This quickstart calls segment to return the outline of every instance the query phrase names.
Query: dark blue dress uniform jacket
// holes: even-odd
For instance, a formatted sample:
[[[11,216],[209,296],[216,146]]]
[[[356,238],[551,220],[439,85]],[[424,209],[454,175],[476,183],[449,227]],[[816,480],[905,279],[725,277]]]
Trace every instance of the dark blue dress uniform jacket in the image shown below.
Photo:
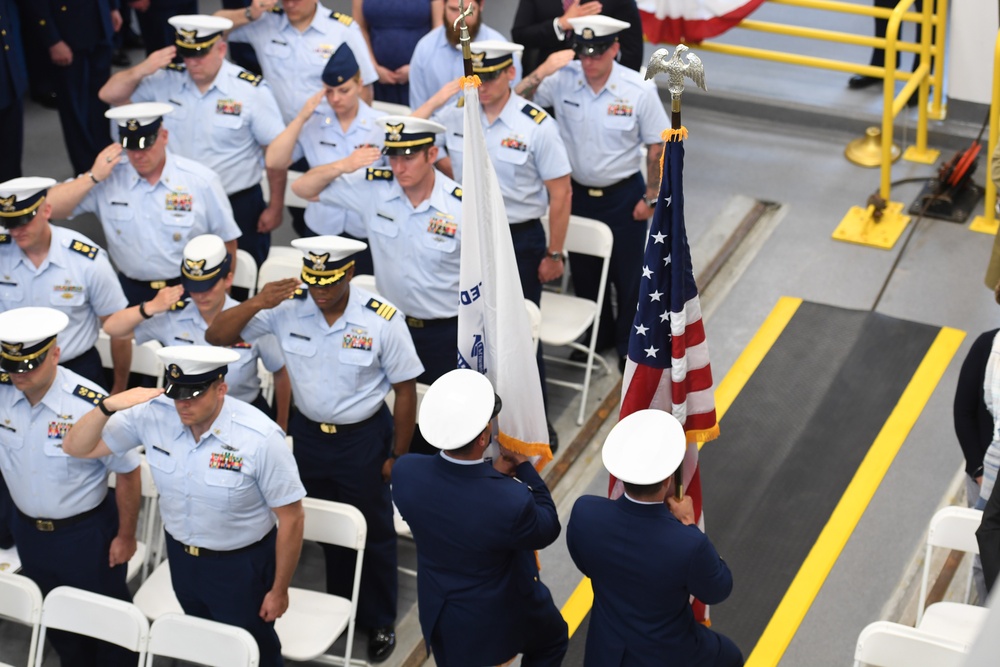
[[[111,10],[119,7],[119,0],[30,0],[24,11],[31,17],[46,49],[60,41],[65,41],[73,51],[89,51],[100,45],[110,46],[114,35],[110,17]]]
[[[712,663],[719,650],[719,636],[695,621],[689,602],[691,594],[707,604],[716,604],[727,598],[733,588],[730,571],[706,536],[695,526],[685,526],[672,515],[665,504],[642,505],[621,497],[614,501],[593,496],[582,496],[575,504],[567,529],[567,543],[571,557],[579,569],[592,580],[595,597],[587,636],[585,666],[590,667],[661,667],[665,665],[684,667]]]
[[[532,630],[524,620],[540,607],[553,604],[548,590],[540,581],[534,550],[547,547],[561,532],[556,509],[548,490],[529,462],[518,466],[516,476],[523,484],[496,471],[490,464],[460,465],[446,461],[439,455],[409,455],[401,457],[393,469],[393,496],[399,510],[413,532],[418,551],[418,601],[421,626],[429,647],[436,632],[447,638],[449,665],[499,665],[514,656],[527,642]]]

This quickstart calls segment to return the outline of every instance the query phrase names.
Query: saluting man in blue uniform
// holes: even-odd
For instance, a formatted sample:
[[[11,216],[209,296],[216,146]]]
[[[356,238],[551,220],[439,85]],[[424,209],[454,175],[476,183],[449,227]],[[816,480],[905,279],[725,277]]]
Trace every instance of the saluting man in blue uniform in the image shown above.
[[[56,339],[70,323],[66,314],[48,307],[26,307],[0,313],[0,465],[16,510],[11,525],[25,574],[38,584],[44,595],[57,586],[69,585],[130,602],[131,596],[126,585],[126,564],[136,550],[135,532],[140,498],[139,456],[134,452],[115,454],[106,451],[99,459],[83,460],[72,458],[64,445],[69,431],[106,395],[100,386],[57,364],[61,353]],[[64,667],[135,667],[137,656],[119,647],[71,633],[52,631],[47,634]],[[118,475],[113,500],[107,490],[109,471]]]
[[[106,115],[118,123],[121,141],[103,149],[89,172],[51,188],[48,196],[53,208],[52,217],[59,219],[94,212],[102,223],[110,256],[116,266],[129,306],[151,299],[161,287],[179,284],[183,248],[192,237],[206,233],[216,234],[226,242],[228,252],[234,255],[240,233],[219,178],[212,170],[191,159],[167,151],[168,130],[162,126],[162,118],[173,111],[172,105],[163,103],[140,103],[110,109]]]
[[[137,345],[154,339],[165,346],[188,345],[205,345],[204,332],[219,313],[238,304],[226,293],[232,284],[232,258],[226,251],[224,242],[216,235],[195,236],[185,247],[181,269],[182,285],[162,288],[152,300],[117,312],[105,321],[105,330],[110,336],[126,338],[133,336]],[[240,359],[230,365],[227,381],[229,395],[251,404],[276,421],[284,429],[287,425],[291,389],[281,350],[273,336],[267,336],[254,343],[240,343],[231,347],[239,354]],[[261,392],[261,384],[258,372],[258,359],[274,374],[274,408],[268,405]],[[186,292],[188,299],[180,300]]]
[[[60,364],[100,386],[105,385],[105,374],[99,353],[94,346],[102,323],[127,304],[121,287],[105,252],[90,239],[78,232],[49,224],[52,207],[46,199],[48,189],[57,183],[51,178],[23,177],[0,184],[0,225],[9,231],[0,235],[0,309],[7,310],[28,306],[42,306],[54,308],[68,314],[69,323],[62,337],[65,344],[60,351]],[[112,343],[114,370],[113,394],[126,388],[131,360],[131,342]]]
[[[429,384],[456,366],[462,209],[462,190],[457,183],[435,169],[438,150],[434,139],[446,129],[436,122],[408,116],[383,116],[378,122],[385,130],[383,151],[373,147],[362,147],[341,160],[311,169],[293,184],[293,190],[302,197],[330,205],[338,204],[357,213],[368,227],[378,290],[402,309],[415,347],[425,370],[416,380]],[[369,166],[379,160],[383,152],[389,156],[390,169]]]
[[[383,126],[376,121],[385,114],[373,109],[359,97],[362,89],[360,69],[352,50],[343,43],[327,62],[322,73],[323,89],[311,96],[285,130],[268,146],[266,157],[268,168],[286,170],[303,158],[311,165],[323,165],[345,158],[360,147],[383,147]],[[343,206],[338,202],[328,203],[316,201],[305,208],[304,226],[295,230],[301,236],[338,235],[367,241],[368,233],[365,222],[358,213]],[[356,274],[372,274],[374,270],[370,249],[366,249],[354,257]]]
[[[574,563],[593,582],[594,600],[586,643],[584,667],[656,667],[667,664],[683,667],[738,667],[744,663],[740,651],[730,639],[696,622],[689,602],[691,595],[709,605],[725,601],[732,589],[732,575],[705,534],[695,525],[693,505],[689,495],[678,501],[672,496],[672,475],[685,458],[686,438],[683,428],[673,416],[661,410],[641,410],[622,419],[609,434],[602,449],[602,461],[610,473],[624,483],[624,494],[616,500],[586,495],[576,500],[567,529],[567,545]]]
[[[491,443],[494,419],[501,410],[501,402],[487,377],[469,369],[456,369],[444,375],[429,388],[421,404],[419,419],[425,438],[441,452],[436,455],[411,454],[399,460],[394,476],[394,500],[413,533],[418,555],[418,606],[422,632],[438,667],[462,667],[505,664],[520,653],[524,667],[559,666],[568,646],[567,626],[540,577],[535,552],[552,544],[560,533],[558,514],[547,487],[527,458],[504,449],[492,463],[483,458]]]
[[[567,19],[573,27],[573,50],[557,52],[517,87],[526,98],[532,98],[541,106],[553,108],[572,166],[573,214],[605,222],[615,236],[607,282],[615,288],[617,311],[612,310],[611,289],[606,290],[597,342],[599,349],[615,347],[619,358],[624,362],[638,299],[648,219],[652,216],[659,189],[659,162],[663,147],[660,133],[670,125],[656,86],[638,73],[616,62],[621,49],[618,38],[631,24],[606,16],[597,15]],[[593,300],[597,298],[602,259],[586,255],[571,254],[573,287],[577,296]],[[651,182],[645,183],[639,170],[641,146],[647,145],[646,169]],[[575,51],[580,60],[569,61]]]
[[[79,421],[63,447],[72,456],[88,459],[115,454],[123,455],[143,445],[160,498],[172,586],[185,613],[247,629],[258,643],[262,667],[278,667],[284,664],[274,622],[288,608],[288,588],[300,555],[305,515],[300,500],[306,495],[280,427],[255,408],[226,395],[225,377],[229,364],[239,361],[239,354],[233,350],[198,345],[165,347],[156,352],[166,367],[165,389],[135,388],[103,400]]]
[[[168,22],[176,29],[175,45],[156,51],[135,67],[116,73],[100,90],[101,99],[114,106],[137,102],[167,102],[173,107],[173,112],[164,117],[164,125],[171,133],[171,150],[177,154],[194,160],[216,172],[221,180],[242,233],[238,245],[253,256],[258,265],[266,259],[270,246],[270,233],[281,224],[287,171],[269,170],[267,174],[271,201],[265,202],[260,184],[266,148],[284,129],[277,103],[266,81],[226,60],[227,46],[222,33],[232,27],[232,21],[216,16],[184,15],[171,17]],[[172,64],[176,55],[183,59],[183,65]]]
[[[328,235],[292,241],[304,254],[301,278],[309,290],[297,290],[298,280],[290,279],[272,282],[247,301],[220,313],[205,334],[210,344],[228,345],[274,333],[283,349],[296,400],[289,427],[301,476],[310,496],[354,505],[364,514],[368,529],[357,617],[359,626],[369,629],[369,660],[383,662],[396,647],[394,627],[397,604],[397,550],[389,485],[394,461],[407,451],[415,426],[416,396],[415,378],[424,371],[402,318],[391,303],[349,285],[355,268],[348,258],[363,248],[363,242]],[[325,547],[327,588],[333,594],[349,597],[352,590],[355,552],[337,547]],[[395,408],[391,416],[384,399],[391,388],[395,393]]]

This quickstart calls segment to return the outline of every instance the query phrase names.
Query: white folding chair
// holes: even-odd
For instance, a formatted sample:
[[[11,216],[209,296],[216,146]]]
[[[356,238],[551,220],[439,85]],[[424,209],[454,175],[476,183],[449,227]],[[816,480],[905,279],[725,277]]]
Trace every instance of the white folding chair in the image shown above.
[[[916,628],[925,632],[970,646],[978,635],[986,618],[988,609],[967,604],[971,596],[972,570],[970,566],[966,583],[965,604],[952,602],[937,602],[924,609],[928,588],[932,554],[935,547],[946,548],[972,554],[979,554],[979,548],[975,533],[982,520],[982,511],[966,507],[950,506],[938,510],[931,519],[927,538],[920,594],[918,601]]]
[[[113,369],[113,361],[111,353],[111,341],[110,337],[103,329],[99,329],[97,340],[95,344],[101,359],[102,367],[108,369]]]
[[[257,285],[257,275],[258,269],[255,261],[252,255],[248,252],[241,249],[237,249],[236,254],[236,267],[233,278],[233,287],[246,289],[248,292],[247,298],[254,296]]]
[[[295,256],[283,251],[274,252],[276,248],[272,247],[269,257],[259,266],[257,282],[257,292],[260,292],[267,283],[288,278],[299,278],[302,270],[302,253],[295,249]]]
[[[885,621],[880,621],[867,625],[859,635],[855,652],[855,667],[866,665],[873,667],[959,667],[965,658],[965,651],[963,645],[950,640],[925,633],[915,628]]]
[[[537,346],[541,331],[541,312],[538,306],[532,301],[525,299],[524,302],[529,321],[533,346],[533,350],[537,351]]]
[[[304,539],[350,548],[357,551],[353,588],[350,599],[295,587],[289,590],[289,607],[283,616],[276,621],[275,628],[281,642],[283,656],[289,660],[304,662],[315,660],[327,664],[350,664],[352,651],[358,596],[367,531],[366,521],[360,511],[349,505],[306,497],[303,501],[305,512]],[[346,630],[346,645],[344,658],[326,655],[326,651]]]
[[[260,391],[264,399],[268,405],[273,405],[274,393],[274,386],[273,373],[267,370],[262,360],[258,357],[258,377],[260,381]]]
[[[164,372],[164,367],[162,362],[156,354],[156,351],[162,347],[157,341],[148,341],[140,345],[133,345],[133,350],[131,368],[132,373],[150,376],[156,378],[156,387],[163,388]]]
[[[137,666],[142,667],[145,661],[149,630],[148,621],[134,604],[68,586],[61,586],[50,591],[43,601],[38,645],[43,647],[46,629],[61,630],[99,639],[122,647],[138,654]],[[43,651],[37,650],[35,667],[42,667]]]
[[[244,629],[211,620],[179,614],[166,614],[151,625],[146,667],[153,667],[154,657],[159,656],[215,667],[257,667],[259,663],[259,648],[253,636]]]
[[[158,514],[158,494],[147,459],[144,455],[140,457],[140,472],[142,504],[140,510],[140,520],[141,532],[137,540],[136,551],[127,564],[126,581],[132,581],[137,575],[141,574],[143,579],[147,576],[149,564],[154,551],[154,546],[153,542],[156,538],[159,521]],[[110,488],[116,488],[116,474],[109,474],[108,484]]]
[[[4,572],[0,572],[0,618],[17,622],[31,627],[31,635],[28,645],[28,652],[27,661],[23,664],[31,667],[35,662],[35,655],[37,651],[43,601],[43,597],[40,589],[34,581],[22,575]],[[5,663],[0,663],[0,667],[13,667]]]
[[[412,111],[410,107],[405,105],[374,100],[371,104],[372,109],[382,112],[388,115],[402,115],[407,116],[411,115]]]
[[[568,365],[584,369],[584,381],[579,383],[547,377],[549,383],[574,389],[581,392],[581,401],[577,421],[578,426],[583,423],[590,380],[595,362],[599,363],[606,372],[611,372],[602,356],[595,353],[601,307],[603,303],[613,241],[613,236],[608,226],[598,221],[577,216],[570,216],[564,248],[568,251],[598,257],[603,261],[596,301],[548,291],[542,291],[540,339],[545,345],[564,346],[586,353],[587,362],[575,362],[559,357],[544,356],[545,360]],[[584,345],[576,342],[590,327],[591,331],[589,345]]]
[[[304,208],[310,203],[297,195],[293,192],[291,186],[294,181],[301,177],[302,172],[293,170],[289,170],[286,184],[285,199],[285,205],[289,207]],[[263,197],[265,201],[270,201],[270,193],[266,170],[262,174],[261,186]]]
[[[163,560],[154,568],[152,572],[143,582],[133,597],[133,602],[150,621],[155,622],[167,614],[183,614],[183,610],[173,590],[168,560]]]

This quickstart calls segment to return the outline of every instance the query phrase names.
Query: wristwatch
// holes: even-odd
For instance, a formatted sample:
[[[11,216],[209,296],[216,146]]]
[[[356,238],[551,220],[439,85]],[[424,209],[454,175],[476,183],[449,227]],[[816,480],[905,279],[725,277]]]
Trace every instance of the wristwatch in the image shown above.
[[[645,198],[645,202],[649,208],[655,208],[656,202],[658,198],[654,196],[655,197],[649,197]]]
[[[562,262],[564,260],[564,256],[562,252],[552,251],[553,252],[548,252],[546,256],[550,259],[556,261]]]
[[[252,23],[255,19],[251,11],[252,3],[246,7],[244,12],[245,18]]]

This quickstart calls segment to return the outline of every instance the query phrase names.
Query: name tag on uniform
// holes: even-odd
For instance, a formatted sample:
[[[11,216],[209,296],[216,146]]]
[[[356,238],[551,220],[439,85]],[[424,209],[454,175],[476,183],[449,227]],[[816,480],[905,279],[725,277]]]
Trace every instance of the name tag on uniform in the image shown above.
[[[178,211],[189,212],[193,210],[193,195],[186,193],[168,193],[166,196],[166,210],[171,211]]]
[[[218,114],[240,116],[242,109],[242,103],[231,99],[221,99],[217,101],[216,112]]]
[[[152,448],[155,451],[167,456],[171,456],[170,452],[156,445],[153,445]]]
[[[457,231],[457,224],[452,216],[438,212],[431,217],[428,224],[427,231],[438,236],[449,238],[454,238]]]
[[[228,452],[223,453],[212,453],[209,464],[209,468],[226,470],[241,471],[243,461],[243,457],[235,456]]]
[[[72,422],[51,421],[48,426],[48,439],[63,439],[72,426]]]
[[[564,99],[562,102],[567,105],[575,107],[580,107],[580,104],[576,102],[569,100]]]
[[[343,348],[350,349],[358,349],[368,351],[372,350],[373,338],[366,330],[354,328],[345,333],[342,344]]]
[[[624,116],[629,117],[633,115],[633,107],[628,100],[618,99],[609,105],[607,111],[607,115],[612,116]]]
[[[525,152],[529,146],[518,137],[514,136],[504,138],[501,142],[501,146],[518,151]]]

